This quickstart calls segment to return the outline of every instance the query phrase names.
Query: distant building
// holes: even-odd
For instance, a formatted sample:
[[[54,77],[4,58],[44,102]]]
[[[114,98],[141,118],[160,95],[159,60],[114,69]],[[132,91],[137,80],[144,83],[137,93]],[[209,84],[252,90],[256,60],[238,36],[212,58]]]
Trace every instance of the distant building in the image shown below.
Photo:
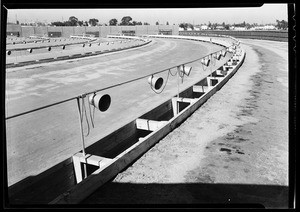
[[[248,29],[245,27],[234,27],[233,30],[240,31],[244,31]]]
[[[277,30],[276,26],[272,25],[266,25],[262,26],[256,26],[250,29],[255,30]]]
[[[223,26],[219,25],[220,26],[216,26],[216,30],[224,30],[225,28]]]
[[[201,25],[200,28],[200,30],[208,30],[209,29],[208,25]]]

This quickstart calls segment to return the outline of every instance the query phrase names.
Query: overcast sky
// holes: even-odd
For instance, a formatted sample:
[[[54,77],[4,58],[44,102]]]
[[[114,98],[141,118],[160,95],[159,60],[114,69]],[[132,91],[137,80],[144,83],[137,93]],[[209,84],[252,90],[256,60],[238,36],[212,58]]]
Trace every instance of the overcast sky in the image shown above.
[[[120,22],[123,16],[131,16],[134,21],[141,21],[142,23],[147,22],[151,24],[155,24],[157,20],[161,24],[166,24],[167,20],[171,24],[179,24],[185,22],[195,24],[206,24],[210,21],[212,23],[223,23],[223,22],[231,24],[236,23],[240,23],[244,21],[248,23],[256,23],[261,24],[276,23],[276,20],[288,20],[287,8],[287,4],[265,4],[261,7],[233,8],[203,8],[165,9],[142,9],[138,8],[134,9],[31,9],[33,10],[25,9],[12,9],[8,10],[8,22],[16,22],[16,17],[20,23],[24,22],[39,21],[45,22],[62,21],[66,21],[70,16],[74,16],[83,21],[87,21],[91,18],[95,18],[99,20],[99,23],[108,23],[109,19],[116,18]]]

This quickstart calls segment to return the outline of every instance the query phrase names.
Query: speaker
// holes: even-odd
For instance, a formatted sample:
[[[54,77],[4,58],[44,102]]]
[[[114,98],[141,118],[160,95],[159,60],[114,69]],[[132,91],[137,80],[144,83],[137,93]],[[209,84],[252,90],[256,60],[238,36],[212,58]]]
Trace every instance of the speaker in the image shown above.
[[[109,108],[111,103],[111,99],[110,95],[106,94],[103,95],[99,94],[94,94],[89,96],[89,103],[98,109],[102,112],[104,112]]]
[[[148,78],[148,82],[152,88],[153,87],[155,90],[159,90],[162,86],[163,84],[163,80],[164,81],[162,77],[153,77],[153,75]]]

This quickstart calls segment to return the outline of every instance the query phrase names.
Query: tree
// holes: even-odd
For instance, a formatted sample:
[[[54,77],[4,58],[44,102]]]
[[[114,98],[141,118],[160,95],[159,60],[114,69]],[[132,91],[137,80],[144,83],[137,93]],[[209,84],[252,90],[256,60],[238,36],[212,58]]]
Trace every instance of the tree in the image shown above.
[[[167,20],[166,25],[169,25],[169,22]]]
[[[276,27],[279,29],[284,29],[284,30],[288,29],[288,22],[283,20],[282,21],[276,20],[277,24]]]
[[[208,24],[208,28],[211,28],[212,25],[210,21]]]
[[[121,25],[128,25],[126,26],[131,25],[133,24],[131,23],[132,19],[130,16],[124,16],[121,20],[120,26]]]
[[[64,23],[66,22],[55,21],[57,22],[51,22],[51,25],[54,26],[68,26]]]
[[[186,23],[181,23],[180,22],[179,27],[185,29],[183,30],[187,30],[188,26],[188,24]]]
[[[149,23],[145,22],[144,21],[144,25],[151,25]]]
[[[98,19],[92,18],[94,19],[89,19],[88,23],[92,26],[96,26],[99,21]]]
[[[83,26],[84,22],[83,24],[83,21],[78,21],[78,25],[81,26]]]
[[[110,20],[109,23],[110,26],[116,26],[118,21],[116,21],[118,20],[114,18]]]
[[[225,30],[229,30],[230,29],[230,25],[228,24],[227,24],[224,26]]]
[[[156,25],[159,25],[159,22],[157,20]]]
[[[72,17],[69,17],[69,21],[71,24],[71,26],[77,26],[78,20],[79,19],[74,16],[70,16]]]
[[[188,23],[188,27],[192,29],[193,30],[194,30],[194,26],[192,24]]]

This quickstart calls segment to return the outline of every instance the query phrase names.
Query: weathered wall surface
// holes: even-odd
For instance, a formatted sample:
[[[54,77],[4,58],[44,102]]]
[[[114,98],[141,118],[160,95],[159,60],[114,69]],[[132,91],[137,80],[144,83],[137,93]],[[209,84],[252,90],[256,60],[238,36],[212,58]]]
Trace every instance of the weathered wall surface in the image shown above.
[[[202,31],[181,31],[180,30],[179,35],[190,35],[194,36],[206,34],[216,34],[232,36],[237,38],[241,38],[260,39],[266,40],[283,41],[288,41],[288,31],[283,30],[277,31],[239,31],[221,30],[206,30]]]
[[[56,35],[56,36],[61,34],[62,37],[68,37],[72,35],[87,34],[93,34],[97,37],[105,37],[109,34],[131,33],[135,35],[150,34],[167,33],[165,34],[178,35],[179,33],[179,29],[177,25],[147,25],[125,26],[108,26],[86,27],[87,26],[79,27],[37,27],[29,26],[11,25],[7,25],[7,35],[15,35],[19,34],[20,37],[26,37],[34,35],[47,35],[51,36],[51,34]]]

